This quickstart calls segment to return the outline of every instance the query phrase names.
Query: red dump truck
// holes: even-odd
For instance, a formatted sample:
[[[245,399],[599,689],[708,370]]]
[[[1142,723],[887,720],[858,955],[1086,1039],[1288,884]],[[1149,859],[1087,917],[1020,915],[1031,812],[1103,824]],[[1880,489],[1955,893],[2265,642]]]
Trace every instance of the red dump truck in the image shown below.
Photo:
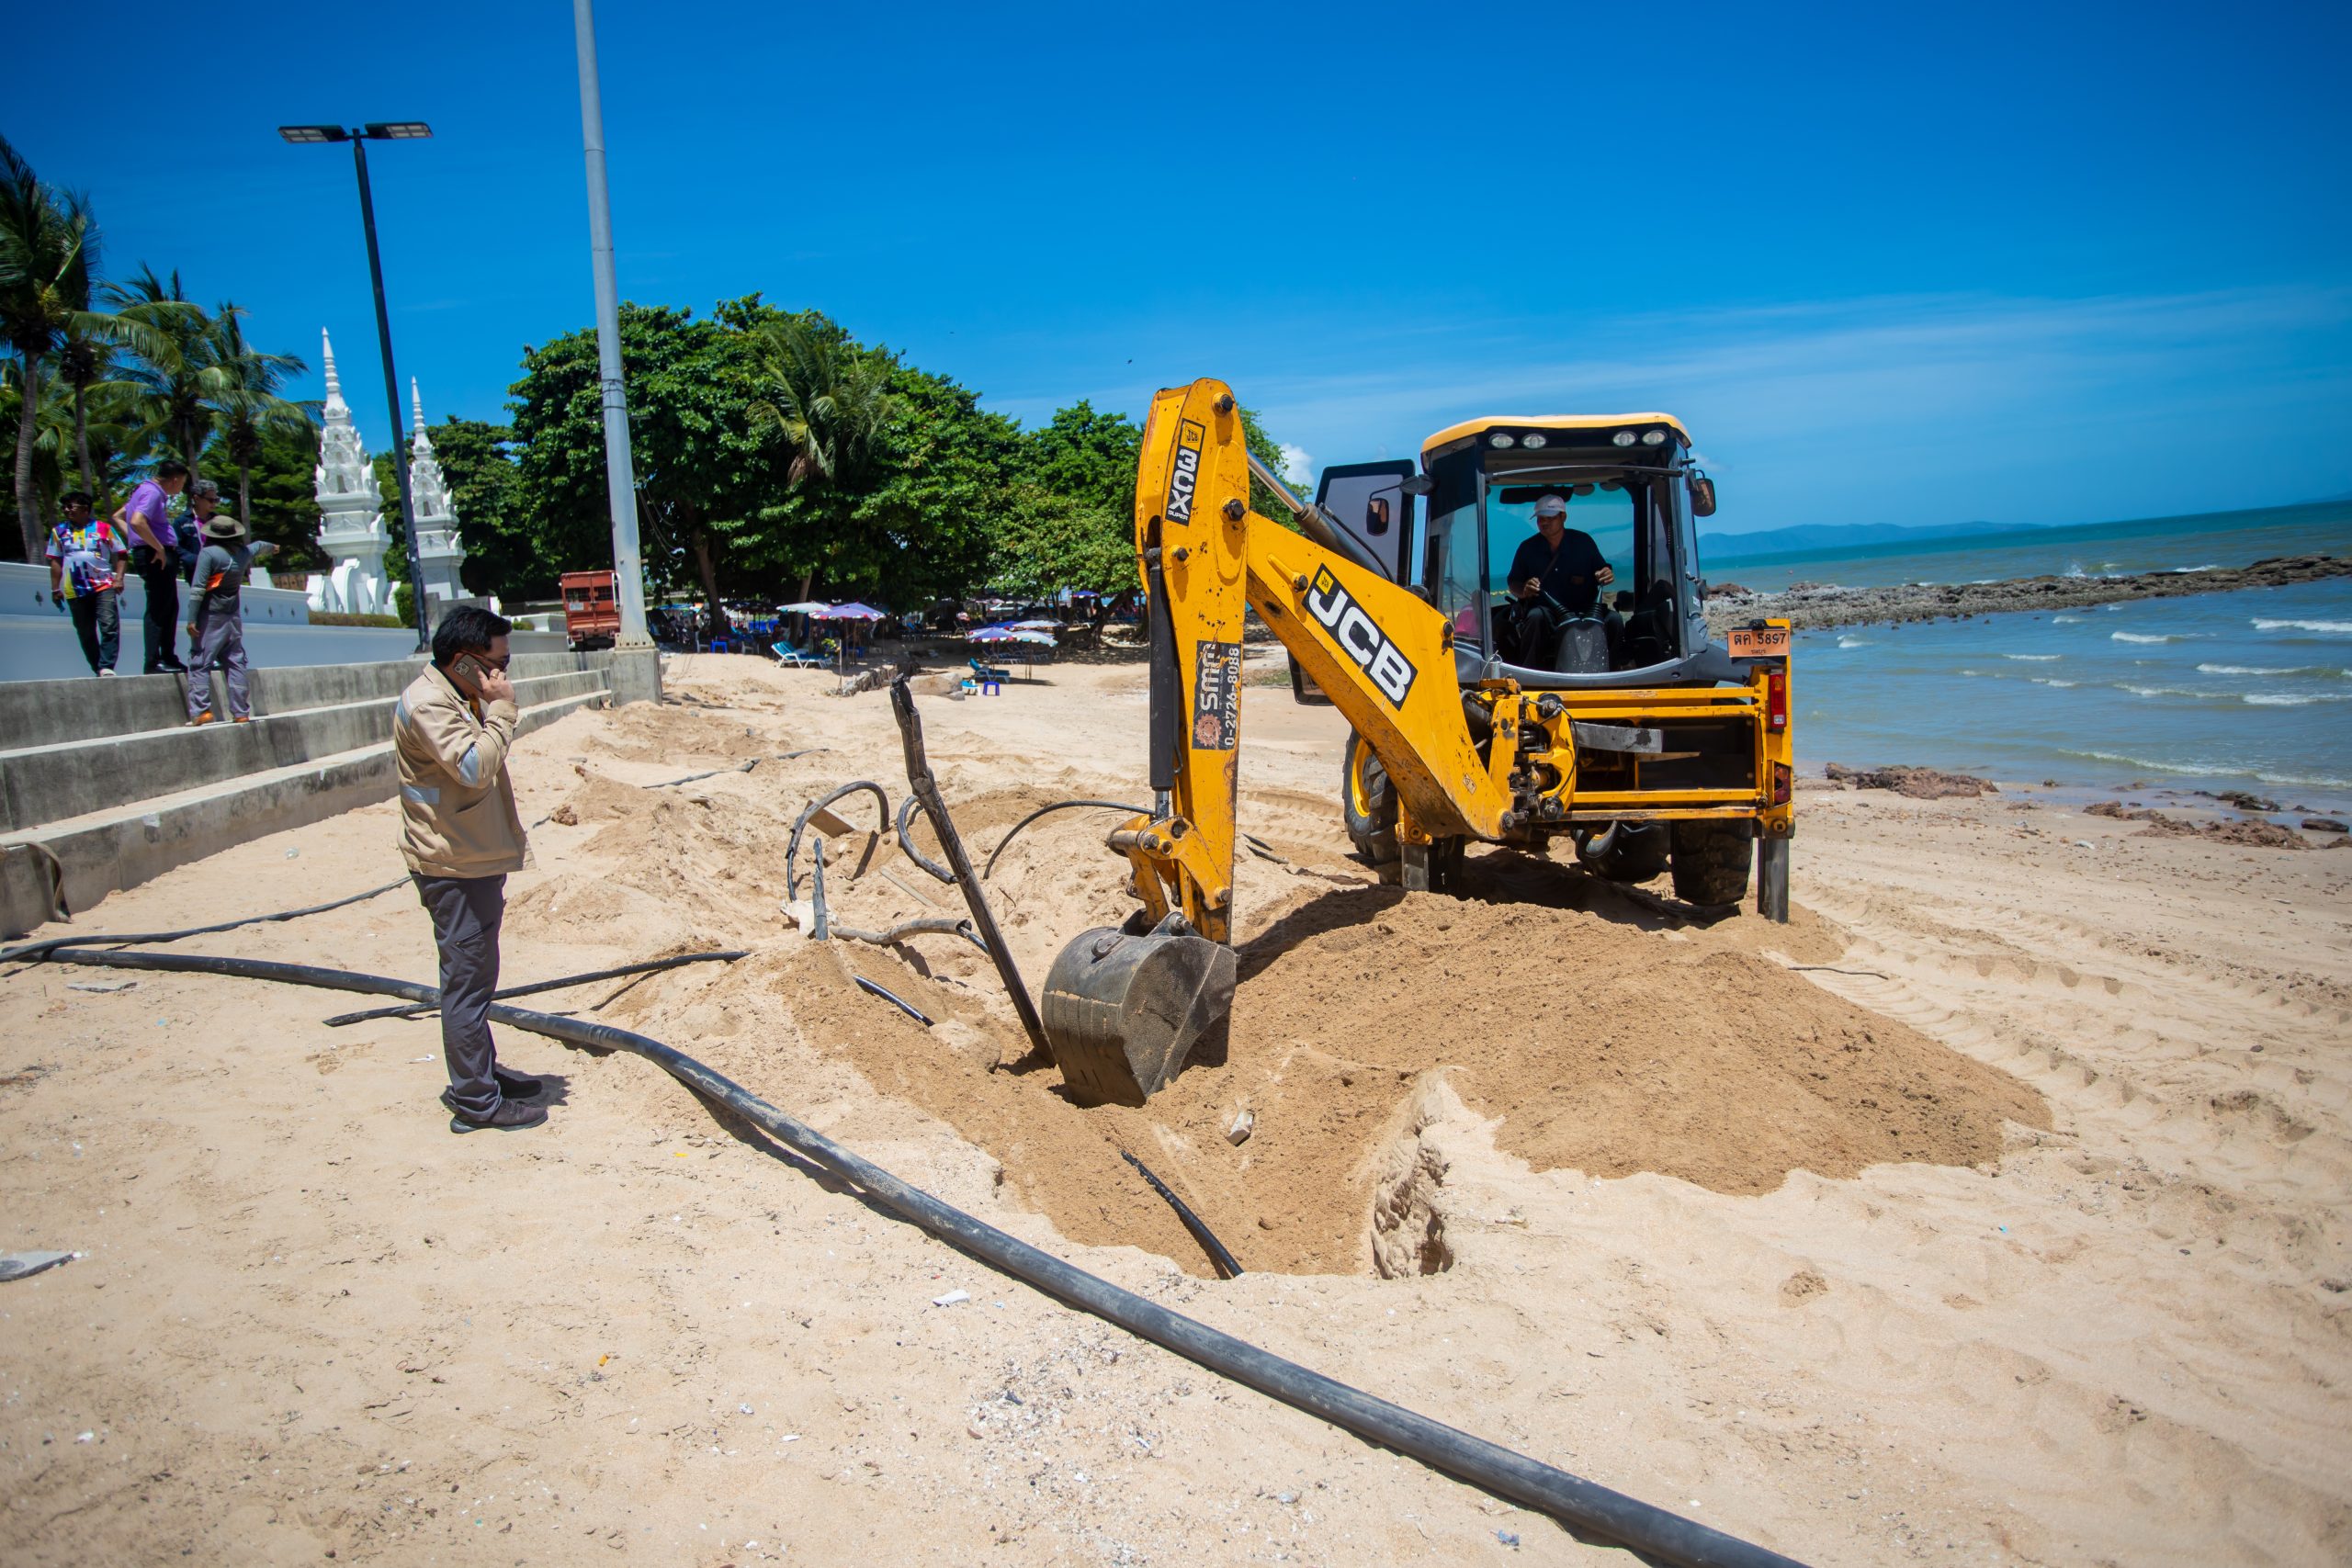
[[[621,625],[612,570],[566,572],[560,577],[569,645],[574,651],[613,647]]]

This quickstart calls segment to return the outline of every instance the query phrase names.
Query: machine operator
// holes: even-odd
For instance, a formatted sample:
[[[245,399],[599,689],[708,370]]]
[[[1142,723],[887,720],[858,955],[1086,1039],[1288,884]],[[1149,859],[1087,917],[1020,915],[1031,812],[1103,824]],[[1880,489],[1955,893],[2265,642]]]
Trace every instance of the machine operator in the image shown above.
[[[1515,599],[1528,600],[1544,592],[1573,615],[1593,614],[1600,589],[1614,581],[1613,573],[1590,535],[1566,527],[1566,498],[1554,491],[1540,496],[1534,510],[1537,532],[1518,547],[1510,569],[1510,591]]]

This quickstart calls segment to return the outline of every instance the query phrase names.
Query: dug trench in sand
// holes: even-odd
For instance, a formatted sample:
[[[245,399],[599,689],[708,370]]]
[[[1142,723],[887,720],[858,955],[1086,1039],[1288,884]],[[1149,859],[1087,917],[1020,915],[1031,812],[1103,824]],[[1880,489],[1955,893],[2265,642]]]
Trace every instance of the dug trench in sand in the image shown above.
[[[658,908],[686,918],[662,939],[764,947],[702,989],[679,1019],[663,1017],[648,985],[613,1010],[633,1028],[681,1023],[720,1039],[707,1047],[713,1064],[752,1084],[792,1081],[815,1065],[852,1068],[879,1090],[934,1114],[1001,1163],[1005,1183],[1073,1240],[1146,1247],[1204,1275],[1214,1271],[1169,1211],[1123,1164],[1120,1149],[1138,1151],[1252,1269],[1341,1273],[1437,1267],[1441,1245],[1378,1246],[1399,1204],[1385,1187],[1432,1179],[1411,1159],[1419,1107],[1440,1080],[1496,1125],[1497,1142],[1539,1171],[1570,1167],[1613,1179],[1649,1170],[1734,1194],[1771,1191],[1793,1170],[1843,1178],[1882,1161],[1975,1166],[1998,1160],[2004,1121],[2047,1127],[2041,1097],[2011,1077],[1820,990],[1758,947],[1834,957],[1838,944],[1807,917],[1794,929],[1661,919],[1623,904],[1568,869],[1507,850],[1474,857],[1464,899],[1410,897],[1373,884],[1293,807],[1262,828],[1288,866],[1247,858],[1238,871],[1241,984],[1229,1028],[1203,1041],[1189,1067],[1144,1108],[1076,1105],[1029,1051],[985,957],[956,937],[919,938],[889,949],[778,936],[783,824],[842,773],[823,757],[767,766],[707,794],[676,800],[589,775],[564,803],[589,836],[569,872],[514,899],[513,929],[547,939]],[[1070,812],[1032,825],[989,885],[1000,921],[1028,954],[1066,933],[1123,918],[1125,866],[1102,851],[1102,821]],[[929,882],[887,842],[854,882],[836,869],[828,884],[833,919],[876,929],[937,909],[905,891]],[[1053,795],[1026,788],[948,800],[967,840],[987,846]],[[856,976],[877,981],[937,1022],[929,1029],[859,990]],[[1256,1125],[1238,1147],[1225,1134],[1245,1110]],[[1442,1229],[1442,1201],[1417,1197]],[[737,741],[708,720],[720,750]],[[616,753],[643,754],[624,733]]]

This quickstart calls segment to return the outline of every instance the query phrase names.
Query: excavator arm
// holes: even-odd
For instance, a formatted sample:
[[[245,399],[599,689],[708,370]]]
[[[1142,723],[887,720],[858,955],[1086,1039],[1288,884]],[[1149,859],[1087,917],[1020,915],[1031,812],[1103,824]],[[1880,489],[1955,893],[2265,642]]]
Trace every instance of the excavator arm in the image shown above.
[[[1154,810],[1114,829],[1109,841],[1129,860],[1142,909],[1124,928],[1090,931],[1062,953],[1046,982],[1043,1021],[1067,1079],[1087,1096],[1139,1104],[1173,1073],[1195,1038],[1228,1011],[1233,989],[1232,913],[1244,612],[1252,608],[1382,759],[1399,799],[1399,836],[1424,845],[1433,838],[1498,838],[1512,799],[1494,784],[1463,711],[1449,622],[1418,595],[1350,557],[1343,539],[1303,505],[1298,519],[1323,539],[1288,529],[1250,509],[1251,467],[1238,404],[1222,382],[1205,379],[1157,394],[1148,422],[1138,475],[1135,533],[1151,622],[1149,758]]]

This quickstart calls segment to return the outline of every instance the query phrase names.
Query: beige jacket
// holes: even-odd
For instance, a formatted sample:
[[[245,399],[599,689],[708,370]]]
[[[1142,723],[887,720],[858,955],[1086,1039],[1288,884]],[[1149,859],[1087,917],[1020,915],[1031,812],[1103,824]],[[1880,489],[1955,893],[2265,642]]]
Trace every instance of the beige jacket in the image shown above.
[[[400,782],[402,855],[413,872],[432,877],[477,878],[513,873],[524,866],[526,842],[505,764],[519,714],[513,701],[492,701],[478,710],[439,669],[429,665],[401,696],[395,713],[394,741]]]

